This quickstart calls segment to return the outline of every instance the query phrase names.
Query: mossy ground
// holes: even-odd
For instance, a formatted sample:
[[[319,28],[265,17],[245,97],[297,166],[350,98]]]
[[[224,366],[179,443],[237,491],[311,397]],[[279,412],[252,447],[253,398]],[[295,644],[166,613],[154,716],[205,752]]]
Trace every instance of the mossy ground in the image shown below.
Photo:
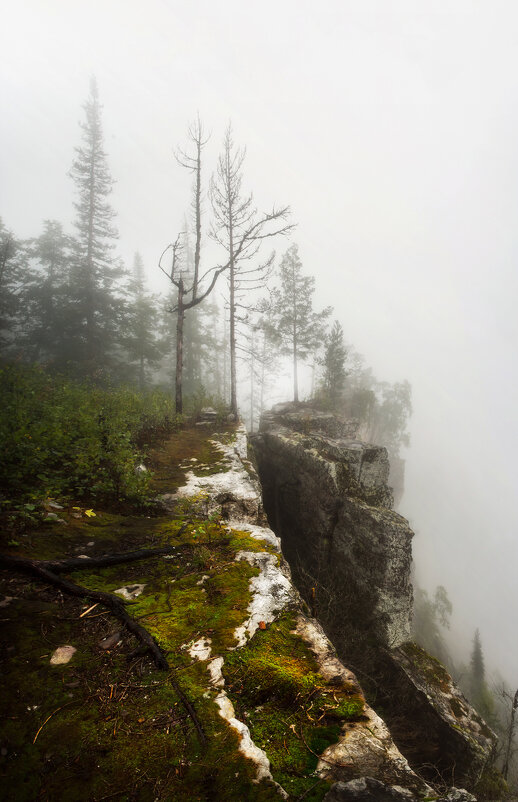
[[[205,663],[194,662],[186,647],[201,636],[211,638],[213,655],[224,654],[226,684],[238,717],[250,724],[253,739],[269,754],[275,779],[288,789],[291,799],[320,800],[329,786],[313,775],[319,753],[338,736],[341,722],[361,717],[363,699],[327,688],[308,649],[291,632],[292,622],[287,617],[255,635],[245,648],[233,651],[235,628],[247,618],[250,579],[258,570],[245,562],[234,562],[236,551],[268,549],[245,532],[229,530],[224,521],[199,519],[185,504],[175,517],[115,514],[96,509],[91,517],[73,504],[58,513],[66,523],[53,522],[28,531],[13,552],[36,559],[100,554],[168,544],[176,548],[169,558],[159,557],[100,570],[74,572],[70,578],[90,588],[112,591],[124,585],[142,583],[145,591],[127,608],[155,637],[170,664],[170,672],[159,672],[147,656],[130,656],[138,642],[123,629],[119,643],[106,652],[99,647],[102,639],[122,629],[115,619],[98,607],[83,615],[90,604],[35,581],[2,572],[0,592],[14,599],[0,608],[2,676],[0,692],[2,722],[0,740],[1,799],[25,802],[38,799],[71,802],[112,799],[142,802],[154,800],[278,800],[276,790],[268,782],[254,783],[255,767],[238,751],[238,734],[219,716]],[[212,471],[228,468],[204,431],[193,429],[178,433],[153,454],[156,490],[170,491],[183,482],[185,464],[193,457]],[[71,644],[78,650],[65,666],[50,666],[50,655],[59,645]],[[202,744],[175,686],[191,701],[208,740]]]
[[[361,720],[365,701],[353,686],[339,689],[328,685],[320,674],[314,656],[301,639],[293,633],[294,623],[290,615],[285,615],[266,629],[258,632],[246,646],[226,656],[223,670],[229,694],[236,708],[236,715],[248,724],[254,742],[266,751],[270,760],[273,776],[295,800],[304,794],[304,799],[320,800],[329,788],[326,782],[319,782],[315,774],[319,754],[338,739],[343,723]]]

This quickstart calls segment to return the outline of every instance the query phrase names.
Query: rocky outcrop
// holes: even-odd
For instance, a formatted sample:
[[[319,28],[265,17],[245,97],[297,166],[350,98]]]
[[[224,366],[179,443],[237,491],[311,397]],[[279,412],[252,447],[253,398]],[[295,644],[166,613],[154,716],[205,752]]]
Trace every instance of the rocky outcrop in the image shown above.
[[[399,786],[389,786],[371,777],[363,777],[346,783],[340,782],[335,783],[324,798],[323,802],[416,802],[417,798],[410,791]],[[463,789],[452,788],[446,796],[434,797],[435,802],[476,802],[475,797]]]
[[[494,735],[467,702],[440,663],[410,642],[412,591],[410,579],[412,533],[406,520],[392,509],[393,499],[388,483],[389,465],[386,449],[355,440],[356,422],[331,421],[328,414],[291,404],[281,404],[263,416],[259,434],[253,438],[266,511],[272,528],[281,538],[283,552],[290,563],[297,584],[313,614],[319,618],[342,659],[359,673],[367,693],[381,705],[394,740],[416,769],[423,767],[423,774],[430,782],[439,777],[448,785],[461,784],[472,790],[486,765],[494,743]],[[366,771],[365,774],[388,783],[379,773]]]
[[[237,552],[236,561],[245,560],[258,569],[258,574],[250,580],[251,597],[245,621],[234,631],[236,653],[243,651],[242,661],[246,661],[246,648],[259,630],[266,630],[288,616],[291,623],[290,633],[307,652],[304,665],[309,676],[315,676],[317,691],[328,695],[334,708],[338,704],[340,731],[336,740],[319,754],[315,775],[328,782],[347,781],[368,774],[385,783],[402,785],[416,794],[429,790],[426,784],[411,768],[395,744],[385,723],[367,703],[356,677],[339,659],[334,648],[318,622],[308,615],[300,595],[292,583],[289,566],[280,552],[279,539],[265,524],[260,485],[252,463],[248,460],[246,431],[242,428],[237,431],[235,440],[227,445],[214,440],[224,457],[224,469],[209,476],[200,476],[191,471],[187,477],[187,483],[174,493],[163,496],[164,504],[173,511],[178,504],[187,501],[205,515],[221,515],[228,523],[229,531],[249,533],[257,542],[257,550]],[[225,668],[228,658],[225,654],[213,655],[210,638],[206,637],[190,645],[189,652],[194,659],[206,662],[211,685],[218,690],[215,700],[220,712],[239,737],[239,750],[256,765],[256,782],[266,781],[276,788],[279,798],[288,798],[285,790],[276,781],[267,748],[260,748],[254,741],[253,714],[250,719],[251,727],[237,716],[234,706],[226,691]],[[315,722],[315,729],[325,714],[325,710]],[[273,673],[276,667],[268,665],[267,672]],[[255,659],[251,658],[250,671],[254,670]],[[304,681],[304,670],[301,681],[301,689]]]
[[[345,421],[331,427],[328,415],[312,414],[305,408],[300,412],[288,405],[280,405],[263,418],[260,433],[253,441],[258,462],[266,507],[272,527],[282,539],[284,554],[296,572],[306,572],[309,583],[326,585],[335,584],[346,589],[348,607],[354,607],[356,599],[361,598],[361,628],[372,627],[379,642],[393,648],[409,639],[412,602],[410,576],[412,532],[405,519],[392,510],[392,494],[387,484],[389,465],[386,449],[341,436],[330,437],[328,431],[349,432]],[[314,432],[308,429],[313,423],[318,427]]]

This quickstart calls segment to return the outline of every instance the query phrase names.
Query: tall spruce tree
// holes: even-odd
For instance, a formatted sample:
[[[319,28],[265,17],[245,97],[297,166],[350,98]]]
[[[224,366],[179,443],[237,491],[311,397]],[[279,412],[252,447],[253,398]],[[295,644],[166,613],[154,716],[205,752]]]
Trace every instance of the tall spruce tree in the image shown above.
[[[70,335],[73,339],[76,353],[75,359],[86,373],[92,374],[112,366],[122,307],[121,300],[117,293],[116,283],[123,273],[120,263],[115,260],[112,254],[117,236],[116,228],[112,225],[114,212],[108,200],[113,184],[104,150],[101,117],[101,108],[96,81],[92,77],[89,96],[84,106],[86,120],[80,124],[82,131],[82,145],[76,149],[76,155],[70,173],[75,183],[78,198],[74,205],[76,209],[77,246],[72,266],[72,274],[70,302],[74,311],[74,325]]]
[[[343,332],[343,328],[339,322],[335,321],[326,340],[323,362],[323,391],[325,401],[333,411],[338,408],[343,397],[346,375],[345,363],[347,355],[347,351],[344,343]]]
[[[332,310],[328,307],[318,313],[313,310],[313,297],[315,286],[315,278],[311,276],[304,276],[302,272],[302,264],[298,254],[298,248],[294,243],[284,255],[279,266],[280,286],[276,294],[275,309],[276,326],[281,342],[282,351],[291,356],[293,365],[293,375],[294,401],[299,402],[298,363],[304,360],[322,345],[325,335],[327,320]]]
[[[486,683],[485,674],[485,665],[480,635],[478,628],[473,639],[473,645],[470,662],[470,700],[474,706],[484,719],[490,723],[494,714],[494,701]]]

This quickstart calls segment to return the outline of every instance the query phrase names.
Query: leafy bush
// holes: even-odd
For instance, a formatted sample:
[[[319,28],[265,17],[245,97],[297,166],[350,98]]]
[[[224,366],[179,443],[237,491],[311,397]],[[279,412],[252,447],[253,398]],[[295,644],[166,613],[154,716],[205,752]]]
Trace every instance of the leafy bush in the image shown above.
[[[148,497],[148,475],[137,468],[144,457],[139,449],[161,431],[170,431],[178,424],[172,401],[165,393],[154,391],[142,394],[126,388],[102,389],[86,383],[49,375],[39,368],[8,365],[0,368],[0,388],[2,403],[0,410],[0,446],[2,453],[0,468],[0,486],[5,496],[31,500],[43,496],[142,501]]]

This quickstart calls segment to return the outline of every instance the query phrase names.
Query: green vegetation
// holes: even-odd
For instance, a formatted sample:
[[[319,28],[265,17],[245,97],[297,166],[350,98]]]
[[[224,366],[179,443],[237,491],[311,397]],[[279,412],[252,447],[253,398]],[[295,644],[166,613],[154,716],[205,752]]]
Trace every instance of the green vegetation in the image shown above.
[[[3,502],[4,512],[28,518],[30,523],[38,500],[53,497],[93,502],[150,501],[149,476],[138,468],[143,458],[142,449],[161,433],[169,432],[178,425],[169,397],[157,390],[142,395],[126,388],[103,389],[92,384],[49,375],[40,368],[10,365],[0,368],[0,391],[2,398],[0,413],[0,447],[2,454],[0,481],[4,495]]]

